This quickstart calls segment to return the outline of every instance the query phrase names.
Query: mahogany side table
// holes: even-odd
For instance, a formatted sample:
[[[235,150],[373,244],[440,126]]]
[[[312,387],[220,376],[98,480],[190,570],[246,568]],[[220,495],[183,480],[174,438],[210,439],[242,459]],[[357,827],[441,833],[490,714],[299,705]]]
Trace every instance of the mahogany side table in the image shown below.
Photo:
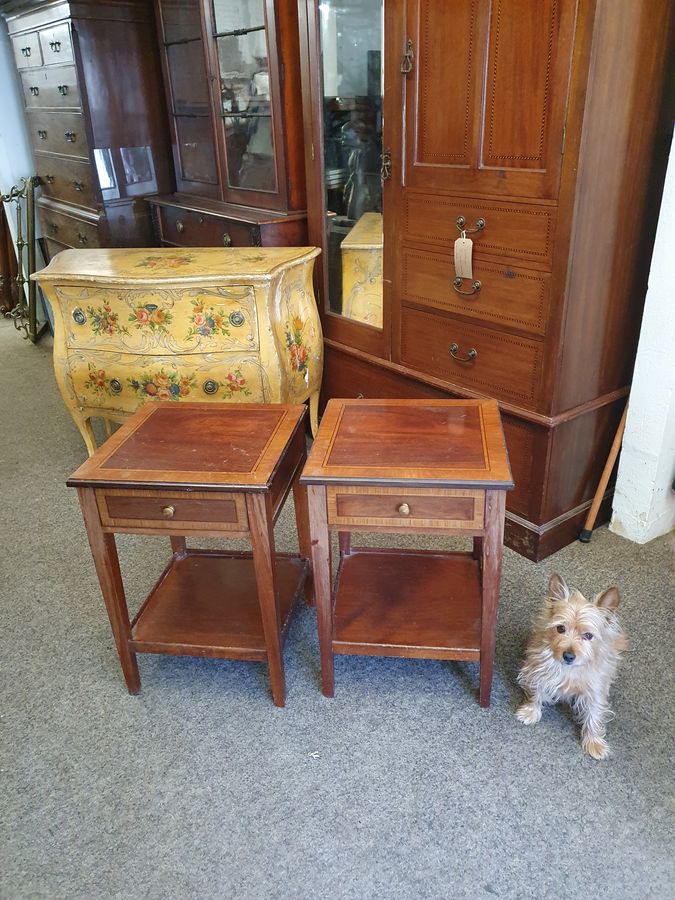
[[[308,486],[313,573],[320,645],[323,694],[334,695],[334,653],[480,661],[480,706],[489,707],[503,546],[505,492],[513,486],[497,402],[490,400],[333,400],[329,400],[300,482]],[[471,551],[457,552],[352,548],[352,532],[366,532],[465,535],[473,538]],[[331,583],[330,532],[339,532],[340,561],[334,587]]]
[[[307,583],[310,554],[306,489],[298,483],[306,457],[304,405],[215,404],[158,402],[144,405],[73,474],[66,484],[77,488],[93,557],[128,690],[137,694],[141,687],[136,655],[142,652],[267,661],[274,704],[285,705],[283,642],[295,602]],[[133,621],[129,619],[114,533],[170,536],[172,556]],[[300,556],[275,554],[273,526],[291,489],[294,493]],[[253,551],[245,553],[186,548],[186,536],[249,538]]]

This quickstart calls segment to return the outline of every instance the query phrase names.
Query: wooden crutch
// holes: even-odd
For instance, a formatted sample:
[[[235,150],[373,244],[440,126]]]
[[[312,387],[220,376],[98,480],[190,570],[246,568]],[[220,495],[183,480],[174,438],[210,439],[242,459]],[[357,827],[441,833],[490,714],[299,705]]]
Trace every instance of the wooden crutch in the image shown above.
[[[581,542],[587,543],[591,540],[593,529],[598,512],[622,442],[628,410],[627,402],[620,421],[603,471],[588,514],[579,538]]]

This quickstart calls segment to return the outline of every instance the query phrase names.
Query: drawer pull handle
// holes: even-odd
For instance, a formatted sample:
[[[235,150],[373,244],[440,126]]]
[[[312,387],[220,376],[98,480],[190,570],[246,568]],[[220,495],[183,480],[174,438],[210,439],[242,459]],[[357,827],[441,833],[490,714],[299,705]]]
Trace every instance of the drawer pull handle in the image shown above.
[[[77,235],[78,242],[81,244],[87,244],[88,242],[88,236],[82,232],[78,232]]]
[[[113,394],[117,394],[121,393],[123,387],[121,382],[115,378],[111,378],[110,383],[110,389]]]
[[[180,219],[176,221],[175,226],[178,233],[182,233],[184,230],[184,224]]]
[[[456,292],[464,296],[471,296],[479,292],[482,286],[480,280],[475,280],[472,285],[472,289],[467,291],[461,289],[461,287],[463,280],[459,275],[453,280],[453,287]]]
[[[31,47],[29,46],[21,48],[21,53],[26,57],[30,57],[31,55]]]
[[[449,350],[451,356],[458,361],[463,362],[469,362],[475,360],[477,357],[477,352],[475,348],[470,348],[466,357],[456,355],[459,349],[458,344],[456,343],[452,343]]]
[[[175,513],[175,507],[170,505],[162,507],[161,513],[163,517],[167,519],[173,518]]]
[[[402,516],[410,516],[410,508],[408,504],[404,502],[398,506],[398,513]]]
[[[35,86],[30,86],[29,89],[30,93],[34,96],[38,96],[39,94],[39,87]]]
[[[234,311],[228,316],[230,324],[234,327],[240,327],[244,324],[245,320],[244,314],[240,311]]]
[[[45,176],[45,180],[47,184],[53,184],[55,180],[55,176],[54,176],[50,174],[46,174]]]
[[[64,137],[67,142],[75,142],[76,140],[76,133],[72,131],[68,131],[64,133]]]
[[[84,325],[86,322],[86,316],[82,309],[78,308],[75,308],[72,313],[72,317],[76,324],[80,325]],[[112,381],[111,384],[112,387]]]
[[[213,395],[217,393],[219,386],[218,382],[211,379],[207,379],[203,384],[203,391],[208,395]]]
[[[62,84],[57,86],[58,91],[62,96],[66,96],[68,93],[68,85]]]
[[[52,51],[56,53],[60,52],[61,46],[61,42],[59,41],[50,41],[50,47]]]
[[[196,149],[197,147],[197,143],[195,142],[184,142],[183,146],[187,149]]]
[[[45,140],[47,139],[47,131],[43,129],[38,129],[37,133],[40,138],[40,139]]]
[[[229,233],[225,232],[224,232],[222,236],[222,242],[224,247],[230,247],[232,244],[232,239]]]
[[[58,232],[59,228],[58,224],[53,222],[48,223],[48,225],[51,232],[54,233]]]
[[[477,219],[474,227],[466,227],[466,221],[464,216],[459,216],[456,221],[456,227],[460,232],[473,233],[480,231],[486,227],[486,221],[482,217]]]
[[[76,191],[81,193],[84,189],[84,183],[80,181],[77,180],[73,180],[73,184]]]

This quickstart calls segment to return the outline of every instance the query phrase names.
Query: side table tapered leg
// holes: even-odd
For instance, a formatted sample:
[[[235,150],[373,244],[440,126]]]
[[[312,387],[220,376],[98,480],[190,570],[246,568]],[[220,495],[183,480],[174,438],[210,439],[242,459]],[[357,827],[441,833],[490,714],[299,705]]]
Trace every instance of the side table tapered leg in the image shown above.
[[[333,630],[333,615],[331,581],[330,542],[327,521],[326,488],[321,485],[308,485],[308,490],[310,528],[312,543],[312,560],[322,676],[322,691],[325,696],[330,697],[334,696],[334,664],[332,648]]]
[[[94,490],[86,488],[78,488],[78,493],[88,538],[102,593],[108,614],[120,661],[129,693],[136,694],[140,691],[140,678],[135,654],[129,649],[130,624],[114,535],[102,531]]]
[[[490,703],[495,645],[497,613],[498,608],[503,550],[504,517],[505,513],[505,491],[486,491],[485,506],[485,532],[482,545],[482,614],[480,656],[480,682],[479,701],[481,707],[488,707]]]
[[[307,605],[312,605],[314,598],[313,578],[311,568],[311,555],[312,551],[309,524],[309,514],[307,492],[307,488],[298,481],[306,459],[303,455],[303,461],[299,466],[292,485],[294,501],[295,514],[299,548],[300,555],[308,560],[310,565],[310,570],[307,575],[304,588],[305,601]]]
[[[246,499],[259,603],[260,607],[267,653],[268,668],[274,704],[280,707],[285,706],[285,681],[282,651],[280,611],[277,596],[275,572],[274,566],[275,554],[272,508],[269,493],[247,493]]]

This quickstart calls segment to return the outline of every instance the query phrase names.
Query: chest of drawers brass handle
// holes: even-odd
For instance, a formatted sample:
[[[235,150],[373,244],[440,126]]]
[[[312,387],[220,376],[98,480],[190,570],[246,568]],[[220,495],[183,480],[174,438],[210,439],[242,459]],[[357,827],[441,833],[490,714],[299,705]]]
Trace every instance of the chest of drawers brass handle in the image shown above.
[[[40,139],[45,140],[47,139],[47,131],[43,129],[38,129],[37,133],[40,138]]]
[[[29,89],[30,93],[34,96],[38,96],[39,94],[39,88],[36,86],[30,86]]]
[[[30,57],[31,55],[31,47],[24,47],[22,48],[21,49],[21,53],[26,57]]]
[[[63,96],[67,95],[68,93],[68,85],[63,84],[57,86],[58,92]]]
[[[59,41],[50,41],[50,47],[52,51],[56,53],[60,52],[61,46],[61,42]]]
[[[225,247],[230,247],[232,244],[232,239],[228,232],[224,232],[222,236],[222,240],[224,248]]]
[[[456,292],[464,296],[471,296],[478,293],[481,289],[482,286],[480,281],[478,280],[473,281],[472,289],[467,291],[461,289],[461,287],[463,280],[459,275],[453,281],[453,287]]]
[[[175,506],[167,505],[162,508],[161,512],[163,517],[169,519],[174,517],[175,511]]]
[[[401,516],[410,516],[410,508],[408,504],[404,502],[398,506],[398,511]]]
[[[84,183],[80,181],[76,180],[73,180],[73,184],[76,191],[78,192],[82,192],[84,188]]]
[[[88,236],[82,232],[78,232],[77,235],[78,242],[81,244],[87,244],[88,242]]]
[[[456,221],[456,227],[461,232],[470,233],[474,233],[484,229],[486,226],[486,220],[482,217],[477,219],[474,226],[467,227],[465,217],[460,215]]]
[[[466,357],[462,357],[457,355],[459,348],[457,343],[452,343],[449,349],[450,355],[456,360],[462,362],[468,362],[472,361],[477,358],[477,351],[474,347],[469,349]]]
[[[67,142],[75,142],[76,138],[76,133],[72,131],[68,131],[64,133],[64,137]]]
[[[176,229],[178,233],[182,233],[184,230],[184,224],[181,220],[177,220],[175,224]]]
[[[46,174],[44,177],[47,184],[53,184],[55,180],[55,176],[54,176],[50,174]]]

